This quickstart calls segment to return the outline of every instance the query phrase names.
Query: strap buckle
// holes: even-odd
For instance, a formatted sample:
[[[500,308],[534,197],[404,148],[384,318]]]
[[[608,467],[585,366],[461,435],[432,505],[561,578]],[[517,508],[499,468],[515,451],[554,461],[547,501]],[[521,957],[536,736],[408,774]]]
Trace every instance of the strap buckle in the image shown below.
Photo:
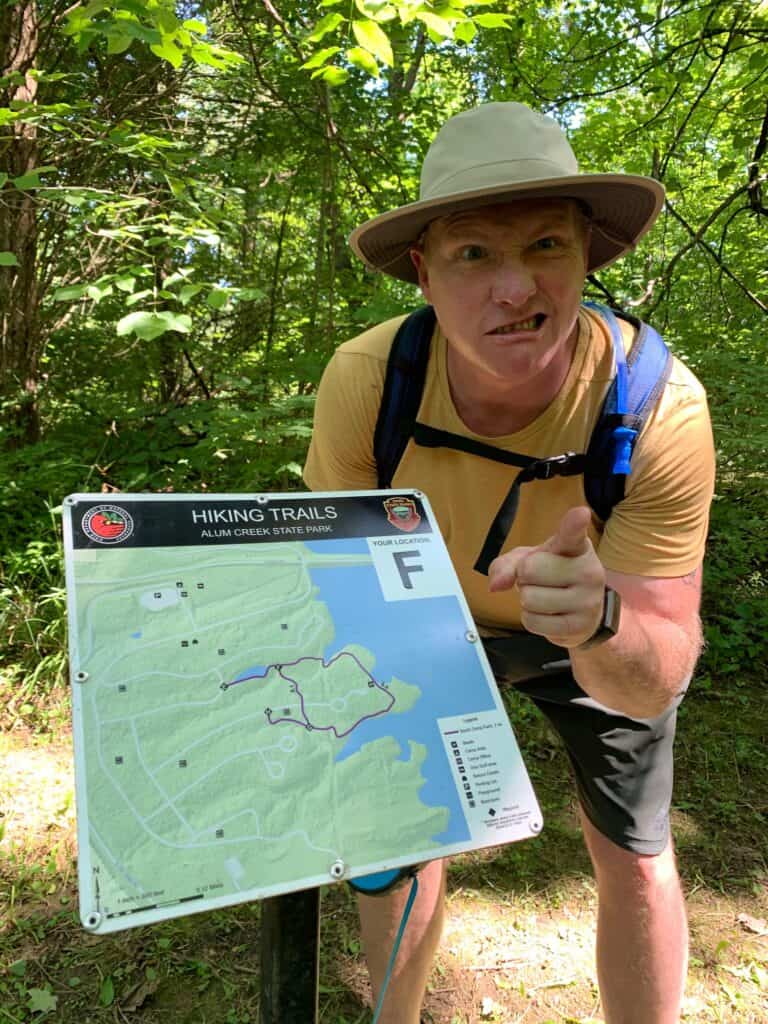
[[[583,464],[584,456],[571,451],[557,456],[542,460],[537,460],[530,468],[534,479],[547,480],[556,476],[565,476],[576,475],[583,471]]]

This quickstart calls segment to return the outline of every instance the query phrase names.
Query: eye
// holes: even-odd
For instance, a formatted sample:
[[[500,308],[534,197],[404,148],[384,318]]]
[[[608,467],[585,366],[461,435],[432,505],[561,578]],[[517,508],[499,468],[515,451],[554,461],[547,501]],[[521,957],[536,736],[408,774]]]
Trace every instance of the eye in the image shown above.
[[[550,251],[560,247],[562,243],[560,240],[552,236],[546,236],[539,239],[534,243],[534,248],[540,251]]]
[[[457,256],[460,261],[467,262],[474,262],[488,258],[489,252],[484,246],[473,244],[469,244],[461,247],[457,252]]]

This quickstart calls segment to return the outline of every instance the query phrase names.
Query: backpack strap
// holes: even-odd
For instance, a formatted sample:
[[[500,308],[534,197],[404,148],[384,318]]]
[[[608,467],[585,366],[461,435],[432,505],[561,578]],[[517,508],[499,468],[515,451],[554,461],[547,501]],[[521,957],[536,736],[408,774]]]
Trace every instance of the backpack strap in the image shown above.
[[[671,353],[656,330],[643,322],[621,312],[620,316],[635,325],[636,334],[629,353],[625,356],[622,334],[615,312],[599,303],[587,302],[586,306],[596,311],[606,323],[612,335],[616,373],[606,396],[588,447],[584,483],[585,495],[590,506],[601,520],[606,521],[614,507],[624,498],[626,478],[631,472],[631,459],[638,438],[669,378],[673,362]]]
[[[432,306],[425,306],[410,314],[397,331],[390,350],[381,402],[373,439],[373,450],[377,468],[379,489],[388,489],[412,434],[422,395],[436,317]]]
[[[438,429],[416,422],[413,427],[413,440],[418,446],[433,447],[446,447],[508,465],[520,467],[521,471],[517,475],[496,515],[474,566],[475,570],[487,576],[490,564],[499,553],[515,519],[519,503],[519,489],[522,484],[536,479],[543,480],[556,476],[569,476],[584,473],[587,456],[573,452],[542,459],[507,451],[465,436]]]

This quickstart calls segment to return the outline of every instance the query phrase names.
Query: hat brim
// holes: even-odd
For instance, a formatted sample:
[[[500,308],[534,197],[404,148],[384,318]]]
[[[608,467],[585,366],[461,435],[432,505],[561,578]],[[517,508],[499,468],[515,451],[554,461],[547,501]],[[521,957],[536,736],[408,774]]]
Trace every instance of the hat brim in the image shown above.
[[[469,208],[477,208],[525,199],[545,199],[562,198],[579,200],[590,207],[593,223],[587,270],[591,272],[607,266],[631,250],[653,225],[663,205],[665,193],[662,185],[653,178],[620,174],[579,174],[550,181],[536,180],[488,188],[414,202],[372,218],[350,234],[349,243],[356,255],[369,267],[409,283],[419,283],[409,250],[432,220]]]

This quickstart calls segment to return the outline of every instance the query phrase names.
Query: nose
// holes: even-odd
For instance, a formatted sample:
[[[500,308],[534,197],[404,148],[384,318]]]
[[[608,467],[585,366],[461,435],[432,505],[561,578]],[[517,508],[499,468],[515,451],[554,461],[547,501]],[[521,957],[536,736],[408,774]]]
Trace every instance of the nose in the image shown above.
[[[532,297],[536,290],[536,284],[532,270],[518,254],[512,253],[504,253],[496,266],[491,287],[491,297],[495,302],[520,307]]]

